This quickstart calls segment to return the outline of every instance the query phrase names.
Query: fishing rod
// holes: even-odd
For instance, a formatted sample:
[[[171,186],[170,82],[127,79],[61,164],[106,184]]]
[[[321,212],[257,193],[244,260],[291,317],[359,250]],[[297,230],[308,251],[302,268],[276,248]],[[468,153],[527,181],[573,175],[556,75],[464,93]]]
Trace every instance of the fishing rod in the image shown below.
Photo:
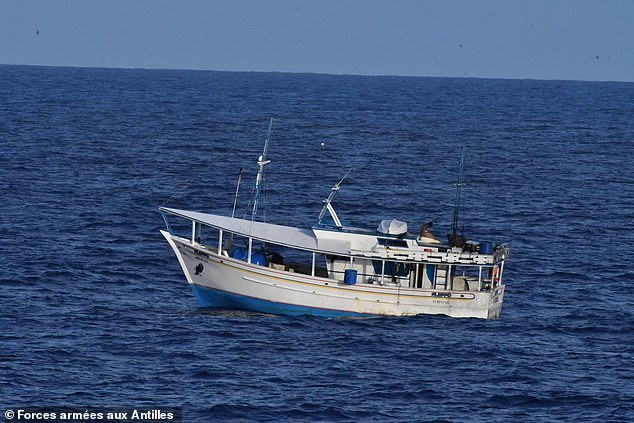
[[[243,172],[243,168],[241,167],[240,167],[238,175],[237,180],[236,190],[234,195],[234,199],[231,217],[234,218],[236,209],[239,191],[240,186],[241,184]],[[230,251],[231,251],[232,246],[233,244],[234,234],[235,233],[231,232],[230,237],[226,244],[226,249]]]
[[[235,216],[235,212],[237,204],[238,195],[243,173],[243,169],[244,168],[240,167],[237,180],[237,184],[235,193],[231,217],[233,218]]]

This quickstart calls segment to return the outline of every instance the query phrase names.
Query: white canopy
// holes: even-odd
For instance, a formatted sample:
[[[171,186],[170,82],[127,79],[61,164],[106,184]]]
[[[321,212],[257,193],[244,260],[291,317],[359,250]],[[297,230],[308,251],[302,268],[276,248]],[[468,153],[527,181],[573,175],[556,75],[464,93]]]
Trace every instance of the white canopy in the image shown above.
[[[254,222],[242,219],[184,210],[161,207],[160,210],[178,216],[201,223],[208,226],[238,235],[293,248],[337,254],[350,254],[349,243],[345,243],[327,242],[325,246],[323,242],[318,242],[313,231],[309,230],[261,222]]]

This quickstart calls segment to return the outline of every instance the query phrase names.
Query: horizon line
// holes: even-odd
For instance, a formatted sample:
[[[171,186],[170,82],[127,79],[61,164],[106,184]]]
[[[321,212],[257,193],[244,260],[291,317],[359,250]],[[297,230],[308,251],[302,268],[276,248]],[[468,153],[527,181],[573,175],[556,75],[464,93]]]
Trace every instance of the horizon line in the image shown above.
[[[301,71],[259,70],[222,70],[206,68],[154,67],[127,67],[115,66],[64,65],[4,63],[0,63],[1,66],[53,68],[90,69],[123,70],[138,70],[171,71],[196,72],[237,73],[281,74],[310,75],[318,75],[348,77],[352,76],[357,77],[379,78],[383,77],[408,78],[426,78],[449,79],[471,79],[494,80],[517,81],[581,82],[620,83],[634,83],[634,80],[600,80],[572,79],[558,78],[552,79],[536,77],[506,77],[484,76],[460,75],[451,76],[429,75],[410,75],[388,74],[366,74],[323,72]]]

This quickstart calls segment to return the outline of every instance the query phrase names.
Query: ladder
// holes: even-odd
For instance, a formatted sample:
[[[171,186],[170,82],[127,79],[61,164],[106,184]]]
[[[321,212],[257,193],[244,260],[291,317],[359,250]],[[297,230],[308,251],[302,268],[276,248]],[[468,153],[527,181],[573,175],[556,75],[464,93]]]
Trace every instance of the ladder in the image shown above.
[[[434,289],[447,289],[448,281],[448,266],[444,265],[438,265],[435,272],[434,285]]]

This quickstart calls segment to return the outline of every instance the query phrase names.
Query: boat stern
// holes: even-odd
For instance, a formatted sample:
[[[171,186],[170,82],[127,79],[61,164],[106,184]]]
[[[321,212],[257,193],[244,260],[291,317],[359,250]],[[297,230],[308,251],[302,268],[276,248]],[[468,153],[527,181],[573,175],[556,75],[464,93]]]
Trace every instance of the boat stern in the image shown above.
[[[504,297],[505,291],[505,285],[500,285],[491,290],[489,298],[489,305],[486,319],[498,319],[500,316]]]

